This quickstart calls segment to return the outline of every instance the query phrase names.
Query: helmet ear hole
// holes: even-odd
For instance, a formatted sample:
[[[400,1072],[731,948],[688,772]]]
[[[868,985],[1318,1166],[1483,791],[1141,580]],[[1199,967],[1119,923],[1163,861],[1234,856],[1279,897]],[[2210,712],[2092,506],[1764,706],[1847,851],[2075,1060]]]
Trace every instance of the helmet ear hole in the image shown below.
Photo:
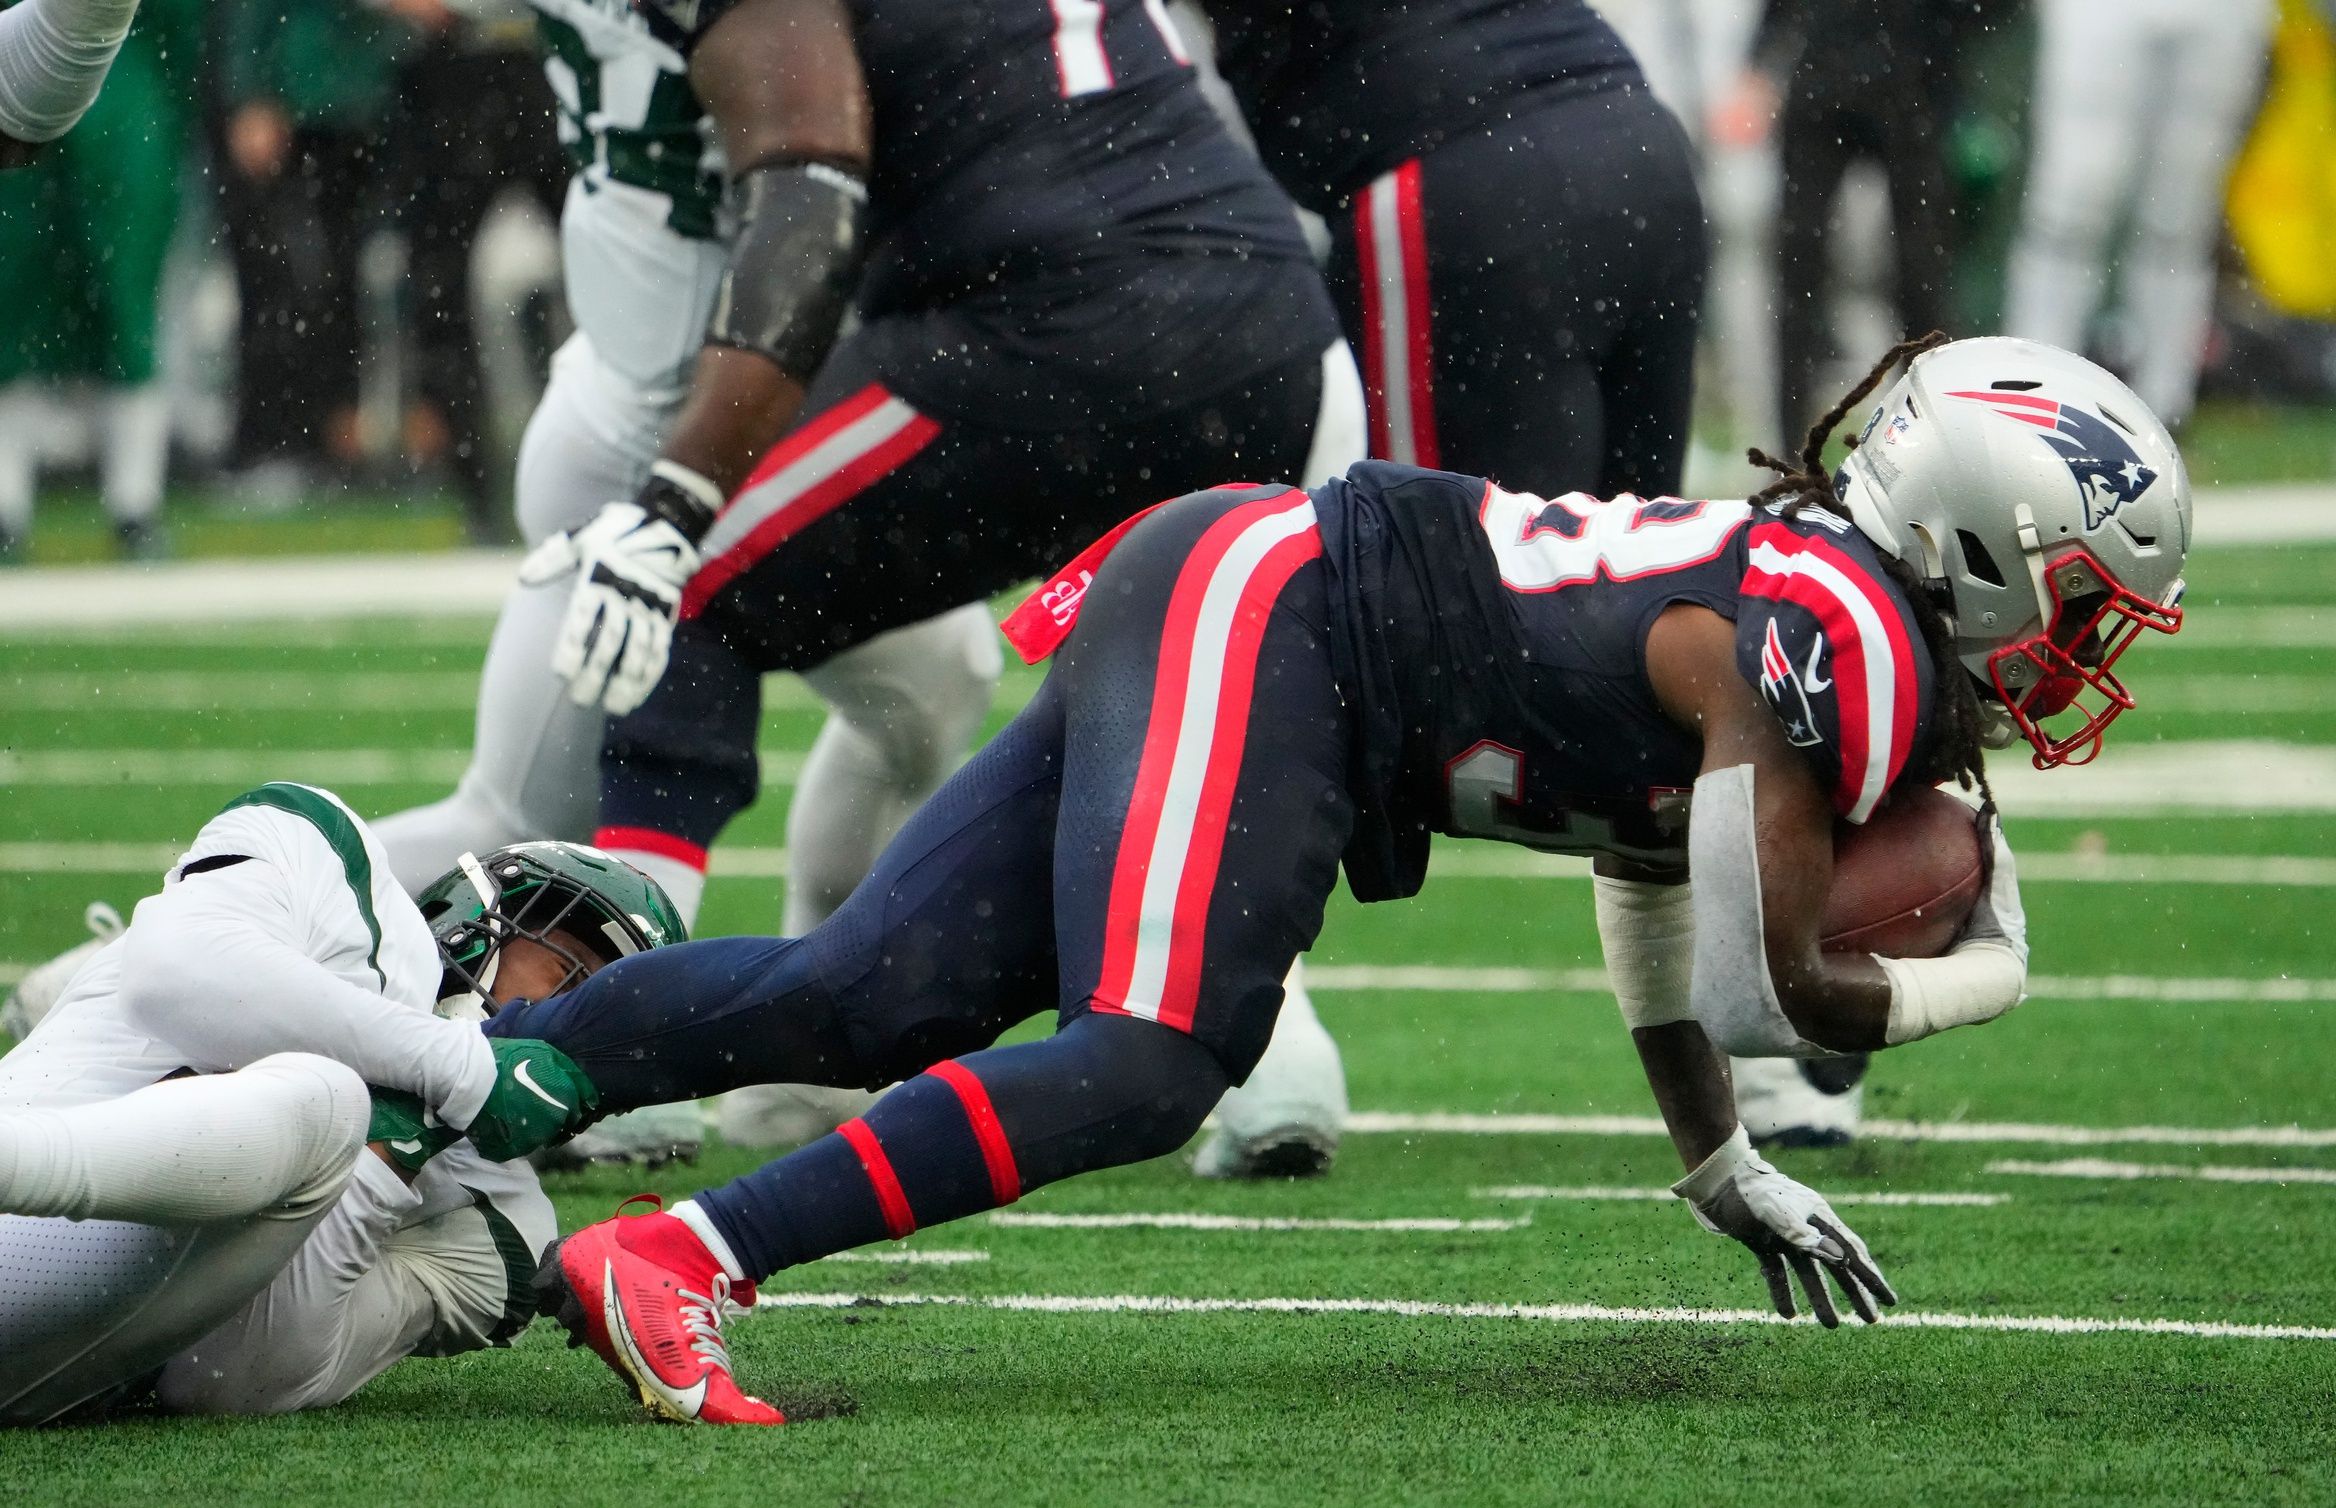
[[[2006,587],[2006,579],[1984,543],[1971,531],[1958,529],[1955,533],[1964,558],[1965,570],[1975,578],[1997,588]]]

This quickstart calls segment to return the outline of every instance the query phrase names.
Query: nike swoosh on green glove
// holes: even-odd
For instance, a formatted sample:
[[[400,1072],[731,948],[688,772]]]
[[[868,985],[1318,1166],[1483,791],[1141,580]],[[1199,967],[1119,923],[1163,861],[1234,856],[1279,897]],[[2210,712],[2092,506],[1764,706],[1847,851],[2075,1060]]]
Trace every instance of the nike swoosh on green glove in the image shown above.
[[[491,1039],[490,1046],[497,1064],[497,1078],[481,1109],[465,1132],[483,1157],[498,1162],[527,1156],[583,1128],[599,1103],[599,1092],[585,1073],[559,1049],[544,1041],[529,1039]]]
[[[385,1146],[393,1162],[408,1175],[416,1173],[436,1154],[463,1137],[463,1133],[436,1120],[416,1094],[373,1087],[371,1091],[372,1108],[367,1141]]]

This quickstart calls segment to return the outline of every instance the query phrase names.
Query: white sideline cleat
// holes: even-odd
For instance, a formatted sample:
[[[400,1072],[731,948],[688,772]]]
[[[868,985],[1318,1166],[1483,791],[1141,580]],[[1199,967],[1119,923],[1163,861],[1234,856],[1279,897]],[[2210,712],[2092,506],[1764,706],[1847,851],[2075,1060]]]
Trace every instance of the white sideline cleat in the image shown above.
[[[81,970],[95,954],[121,934],[125,925],[117,910],[103,901],[92,902],[84,909],[84,923],[92,937],[27,972],[0,1010],[0,1029],[20,1042],[44,1019]]]
[[[1855,1140],[1861,1123],[1865,1055],[1805,1061],[1787,1058],[1730,1059],[1738,1117],[1755,1145],[1784,1147],[1825,1147],[1846,1145]]]
[[[531,1160],[539,1170],[562,1171],[592,1166],[632,1165],[651,1170],[674,1162],[693,1163],[702,1150],[705,1133],[705,1114],[697,1101],[687,1101],[647,1107],[602,1119],[567,1141],[537,1153]]]
[[[793,1149],[834,1131],[839,1125],[865,1112],[883,1092],[798,1084],[748,1085],[722,1096],[717,1102],[715,1128],[725,1144],[762,1149]]]
[[[1283,1007],[1265,1053],[1246,1083],[1228,1091],[1213,1112],[1210,1132],[1192,1158],[1195,1176],[1214,1179],[1302,1178],[1326,1175],[1334,1161],[1349,1106],[1340,1052],[1313,1009],[1298,966],[1293,966]]]

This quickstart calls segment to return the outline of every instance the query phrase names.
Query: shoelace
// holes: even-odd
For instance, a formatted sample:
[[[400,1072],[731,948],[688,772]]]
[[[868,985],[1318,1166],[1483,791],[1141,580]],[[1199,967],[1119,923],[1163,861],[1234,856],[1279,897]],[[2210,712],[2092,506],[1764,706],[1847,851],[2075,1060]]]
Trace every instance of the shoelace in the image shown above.
[[[712,1280],[712,1297],[677,1288],[682,1326],[693,1337],[689,1346],[713,1367],[729,1375],[732,1370],[721,1328],[726,1317],[745,1312],[731,1297],[731,1283],[727,1273],[717,1272]]]

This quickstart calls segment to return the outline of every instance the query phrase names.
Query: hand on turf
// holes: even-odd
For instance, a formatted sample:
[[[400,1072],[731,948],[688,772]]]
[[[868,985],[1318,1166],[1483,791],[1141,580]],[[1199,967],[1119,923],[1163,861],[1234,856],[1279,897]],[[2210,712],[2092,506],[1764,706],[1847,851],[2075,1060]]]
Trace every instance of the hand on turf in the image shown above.
[[[671,522],[631,502],[611,502],[589,525],[547,539],[521,563],[521,584],[541,585],[573,571],[577,578],[551,663],[552,671],[569,682],[571,699],[580,706],[599,705],[616,717],[636,709],[664,675],[682,592],[701,562],[697,546]]]
[[[1830,1276],[1859,1318],[1869,1324],[1879,1320],[1879,1307],[1898,1302],[1864,1244],[1819,1193],[1777,1171],[1754,1151],[1740,1125],[1729,1140],[1672,1189],[1690,1202],[1697,1220],[1706,1230],[1738,1240],[1755,1254],[1778,1314],[1790,1319],[1796,1312],[1791,1277],[1797,1276],[1812,1314],[1828,1329],[1839,1325],[1839,1313],[1819,1271]]]
[[[587,1075],[561,1051],[545,1041],[520,1038],[495,1038],[489,1044],[496,1062],[496,1079],[482,1107],[464,1131],[482,1156],[499,1163],[532,1154],[585,1127],[599,1101],[599,1092]]]
[[[2024,969],[2029,955],[2024,910],[2019,892],[2013,855],[2004,836],[2000,817],[1991,810],[1981,816],[1983,840],[1990,844],[1992,856],[1989,883],[1982,891],[1963,930],[1950,951],[1958,952],[1975,945],[1992,945],[2012,951]]]

